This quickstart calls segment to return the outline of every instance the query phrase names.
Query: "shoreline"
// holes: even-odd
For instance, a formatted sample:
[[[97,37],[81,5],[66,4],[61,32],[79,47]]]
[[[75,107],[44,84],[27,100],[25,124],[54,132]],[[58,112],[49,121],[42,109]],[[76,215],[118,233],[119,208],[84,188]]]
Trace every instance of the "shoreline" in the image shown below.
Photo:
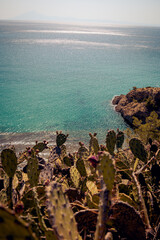
[[[48,142],[48,146],[56,146],[56,132],[47,132],[43,131],[41,132],[30,132],[18,133],[14,132],[10,133],[0,133],[0,151],[8,147],[13,146],[15,147],[16,153],[17,155],[19,152],[23,152],[27,147],[32,147],[34,146],[36,141],[40,142],[45,140]],[[70,134],[65,144],[67,148],[67,152],[73,153],[73,152],[77,151],[79,147],[79,143],[77,139],[71,138]],[[43,155],[47,156],[48,155],[45,150]]]

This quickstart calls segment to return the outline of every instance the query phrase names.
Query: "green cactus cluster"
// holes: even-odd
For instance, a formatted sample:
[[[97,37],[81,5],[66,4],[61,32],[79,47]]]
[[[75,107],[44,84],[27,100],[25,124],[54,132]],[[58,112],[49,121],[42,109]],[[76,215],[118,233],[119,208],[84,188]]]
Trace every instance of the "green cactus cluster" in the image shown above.
[[[119,130],[118,128],[117,130],[117,135],[116,132],[113,130],[109,130],[106,136],[106,145],[108,152],[112,155],[114,155],[115,146],[117,149],[117,151],[122,148],[124,141],[124,132]]]
[[[116,133],[113,129],[107,132],[106,139],[106,146],[102,145],[99,146],[97,134],[90,134],[89,149],[84,143],[80,142],[78,151],[72,154],[68,153],[65,144],[68,136],[58,131],[55,146],[47,147],[47,141],[36,143],[33,148],[28,147],[18,158],[13,149],[5,149],[1,152],[0,173],[0,239],[23,239],[72,240],[81,239],[89,240],[108,239],[116,240],[127,239],[148,239],[153,240],[157,239],[159,229],[158,224],[160,210],[159,191],[159,187],[160,179],[159,175],[160,163],[160,144],[153,141],[152,145],[156,145],[157,151],[153,154],[150,144],[144,145],[140,139],[133,137],[129,140],[129,144],[128,148],[122,148],[124,141],[124,133],[118,129]],[[46,150],[50,154],[48,160],[44,160],[40,158],[39,152]]]

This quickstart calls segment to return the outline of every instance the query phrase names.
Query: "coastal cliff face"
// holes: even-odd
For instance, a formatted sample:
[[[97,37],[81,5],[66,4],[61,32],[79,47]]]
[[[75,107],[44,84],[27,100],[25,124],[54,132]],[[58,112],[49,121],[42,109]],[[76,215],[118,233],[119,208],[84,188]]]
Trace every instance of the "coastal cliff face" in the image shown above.
[[[159,119],[160,117],[160,88],[147,87],[145,88],[138,88],[134,87],[129,93],[125,95],[115,96],[112,101],[112,104],[117,106],[114,107],[116,111],[121,113],[121,115],[128,124],[132,127],[134,127],[133,122],[133,117],[137,117],[140,121],[141,119],[144,124],[147,116],[148,117],[152,111],[155,111],[158,115]]]

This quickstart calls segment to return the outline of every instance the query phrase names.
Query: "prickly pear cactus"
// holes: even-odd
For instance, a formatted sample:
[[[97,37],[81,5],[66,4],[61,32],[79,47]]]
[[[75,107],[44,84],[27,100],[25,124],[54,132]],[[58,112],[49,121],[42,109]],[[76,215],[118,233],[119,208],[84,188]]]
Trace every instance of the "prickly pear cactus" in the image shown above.
[[[78,150],[78,158],[85,160],[84,161],[88,159],[89,155],[89,151],[87,147],[84,146],[84,143],[80,142],[79,141],[80,148]]]
[[[116,134],[114,130],[110,130],[110,132],[109,130],[106,136],[106,146],[108,150],[111,155],[114,155],[114,151],[116,143]]]
[[[9,149],[4,149],[1,154],[1,160],[4,171],[6,172],[9,177],[13,177],[17,168],[17,158],[13,150]]]
[[[110,194],[109,190],[107,190],[105,185],[104,184],[103,179],[101,179],[101,189],[99,205],[99,211],[97,221],[95,236],[94,240],[104,240],[105,235],[106,231],[106,222],[108,215],[110,204],[109,194]]]
[[[24,223],[21,219],[14,215],[15,214],[11,211],[2,206],[0,206],[0,239],[19,239],[24,240],[28,239],[32,240],[36,240],[36,238],[31,231],[28,225],[29,224]]]
[[[3,204],[7,206],[7,198],[6,189],[2,189],[0,192],[0,200],[1,204]]]
[[[43,170],[41,170],[39,177],[39,181],[43,183],[45,183],[46,180],[49,180],[49,182],[52,178],[54,174],[54,168],[50,165],[52,164],[47,163],[46,165],[45,163],[45,166]]]
[[[59,240],[81,240],[81,238],[77,230],[77,226],[72,210],[70,206],[69,201],[67,196],[63,194],[62,189],[60,184],[56,182],[52,182],[46,189],[47,205],[48,213],[50,222],[55,232],[58,239]]]
[[[91,236],[88,238],[93,239],[91,233],[92,232],[94,233],[96,225],[97,219],[97,210],[92,211],[94,210],[86,209],[88,210],[81,210],[76,213],[75,213],[74,217],[75,216],[76,221],[78,225],[78,228],[79,232],[83,232],[84,228],[86,230],[86,234]],[[85,239],[84,237],[83,239]]]
[[[130,148],[135,157],[138,158],[144,162],[147,162],[147,155],[148,155],[146,150],[145,150],[144,146],[140,140],[136,138],[132,138],[129,143]]]
[[[99,146],[98,141],[96,137],[97,134],[95,133],[92,135],[90,132],[89,134],[90,138],[89,147],[90,154],[95,154],[93,153],[97,154],[99,150]]]
[[[67,139],[68,135],[67,133],[67,135],[60,133],[62,132],[58,133],[57,131],[56,143],[58,147],[59,147],[65,143]]]
[[[69,156],[65,156],[63,159],[64,164],[70,167],[74,165],[74,159],[71,155]]]
[[[93,197],[93,195],[98,193],[98,190],[96,184],[92,181],[88,180],[86,183],[86,185],[89,191],[90,191],[92,195]]]
[[[39,150],[37,151],[41,152],[45,149],[47,148],[47,143],[45,140],[44,142],[40,142],[36,144],[33,148],[34,151]]]
[[[81,176],[86,177],[87,176],[86,169],[84,163],[85,162],[81,159],[78,159],[76,163],[76,167],[79,172]]]
[[[72,181],[76,188],[80,187],[79,186],[80,181],[80,177],[81,177],[79,172],[75,166],[72,166],[70,169],[70,176]]]
[[[125,132],[121,131],[118,130],[116,138],[116,145],[117,151],[120,147],[121,149],[124,142],[124,133]]]
[[[100,168],[102,172],[103,176],[104,183],[106,184],[107,189],[111,191],[114,185],[115,175],[115,170],[112,159],[109,153],[105,152],[104,152],[100,155],[99,159],[100,157]]]
[[[39,173],[40,173],[38,169],[38,160],[35,156],[34,158],[29,158],[28,161],[27,173],[30,185],[31,185],[31,187],[37,186],[38,185],[39,177]]]
[[[112,206],[111,211],[111,216],[109,216],[113,219],[114,225],[118,231],[122,238],[126,238],[132,240],[144,240],[146,239],[145,232],[145,227],[143,222],[141,218],[139,213],[135,210],[135,208],[124,202],[119,201]]]

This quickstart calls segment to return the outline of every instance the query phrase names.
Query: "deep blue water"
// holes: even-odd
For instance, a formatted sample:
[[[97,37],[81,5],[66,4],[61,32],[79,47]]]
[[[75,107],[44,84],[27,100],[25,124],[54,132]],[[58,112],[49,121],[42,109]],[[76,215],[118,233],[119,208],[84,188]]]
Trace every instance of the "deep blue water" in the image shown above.
[[[141,27],[97,26],[57,24],[53,23],[10,22],[0,21],[0,104],[1,108],[0,113],[0,133],[18,132],[22,133],[46,131],[51,132],[58,130],[64,130],[77,139],[81,139],[82,136],[88,136],[88,132],[96,132],[103,137],[106,133],[108,129],[115,128],[125,129],[126,125],[120,115],[115,112],[111,102],[114,95],[125,94],[134,86],[139,87],[153,86],[154,87],[160,87],[160,28],[148,27]]]

